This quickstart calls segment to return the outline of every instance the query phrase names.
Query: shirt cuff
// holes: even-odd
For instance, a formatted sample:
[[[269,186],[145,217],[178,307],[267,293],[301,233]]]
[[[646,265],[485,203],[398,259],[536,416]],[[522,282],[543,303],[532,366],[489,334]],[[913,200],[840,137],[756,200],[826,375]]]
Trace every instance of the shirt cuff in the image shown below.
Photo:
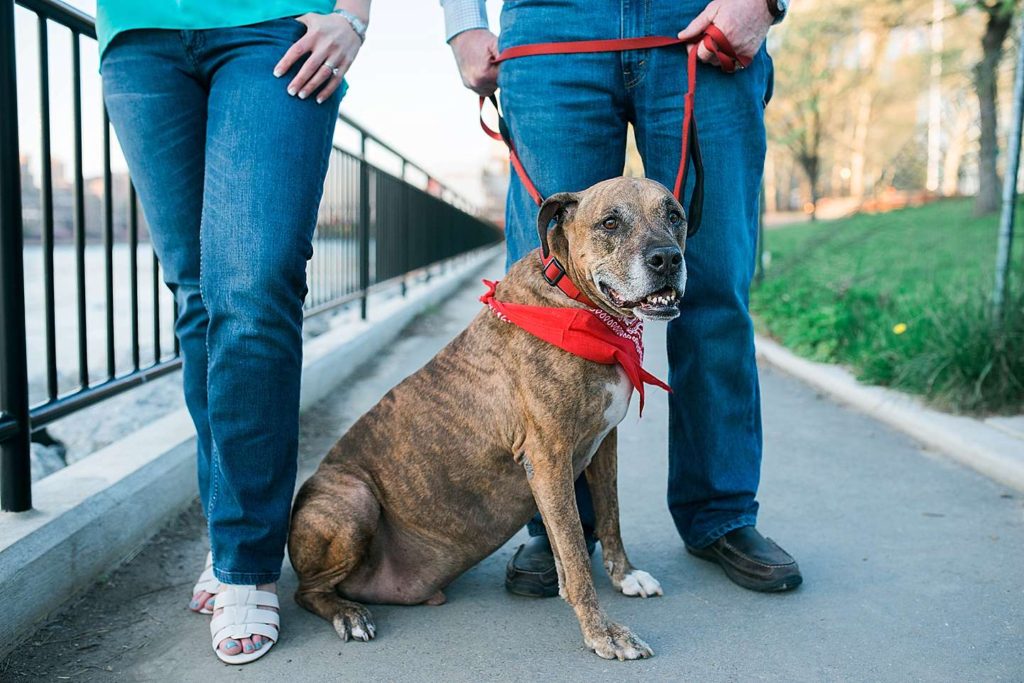
[[[456,35],[469,30],[478,29],[488,29],[489,27],[486,11],[485,0],[441,0],[445,16],[445,26],[446,42],[450,42]]]

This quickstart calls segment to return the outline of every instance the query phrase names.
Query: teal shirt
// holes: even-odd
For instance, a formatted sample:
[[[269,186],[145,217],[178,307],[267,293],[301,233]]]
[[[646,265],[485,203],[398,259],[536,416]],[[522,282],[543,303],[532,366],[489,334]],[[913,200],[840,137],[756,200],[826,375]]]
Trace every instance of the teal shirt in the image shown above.
[[[111,40],[120,32],[132,29],[205,29],[247,25],[278,18],[305,14],[310,12],[329,13],[334,9],[335,0],[98,0],[97,31],[101,56]]]

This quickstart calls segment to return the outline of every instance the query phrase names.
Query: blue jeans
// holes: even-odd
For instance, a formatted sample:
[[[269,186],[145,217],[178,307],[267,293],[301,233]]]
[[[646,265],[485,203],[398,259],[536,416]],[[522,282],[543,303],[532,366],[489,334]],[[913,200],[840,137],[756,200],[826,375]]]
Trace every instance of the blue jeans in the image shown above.
[[[668,507],[681,536],[689,546],[704,547],[734,528],[755,524],[762,445],[759,392],[748,297],[755,261],[758,198],[766,145],[763,112],[771,91],[772,65],[763,48],[747,69],[731,75],[709,65],[698,66],[696,110],[706,176],[704,214],[700,232],[688,243],[685,255],[689,277],[680,317],[668,325],[668,357],[670,366]],[[671,188],[678,167],[686,74],[686,51],[674,47],[626,52],[526,57],[502,63],[499,76],[502,107],[524,165],[542,195],[583,189],[599,181],[623,174],[627,127],[632,122],[647,176]],[[502,9],[500,47],[542,42],[677,34],[704,8],[705,0],[507,0]],[[506,231],[509,264],[537,247],[537,208],[513,172],[507,204]],[[576,487],[583,526],[593,528],[593,512],[582,476]],[[531,534],[544,533],[538,517],[530,525]]]
[[[116,36],[101,61],[105,102],[139,194],[165,280],[180,307],[175,329],[181,345],[185,399],[198,434],[198,487],[208,523],[216,577],[226,584],[255,584],[276,581],[281,570],[297,467],[298,412],[302,357],[302,306],[307,290],[305,277],[342,88],[321,105],[287,95],[286,86],[301,64],[278,80],[271,74],[275,64],[306,28],[292,18],[283,18],[249,26],[203,30],[133,30]]]

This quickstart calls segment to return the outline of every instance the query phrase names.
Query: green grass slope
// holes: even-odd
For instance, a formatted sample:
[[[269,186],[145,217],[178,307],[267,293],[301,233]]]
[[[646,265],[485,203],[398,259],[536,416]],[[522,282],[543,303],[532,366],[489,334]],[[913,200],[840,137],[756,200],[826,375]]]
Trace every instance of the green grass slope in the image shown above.
[[[1019,277],[1012,279],[1011,295],[1004,320],[995,322],[988,305],[993,279],[997,232],[997,217],[973,218],[970,200],[947,200],[920,207],[767,231],[764,247],[771,257],[763,282],[751,291],[751,307],[758,328],[806,358],[849,365],[862,381],[889,386],[922,395],[941,408],[968,413],[1016,413],[1024,410],[1024,288]],[[1017,273],[1022,262],[1024,235],[1018,234],[1013,263]]]

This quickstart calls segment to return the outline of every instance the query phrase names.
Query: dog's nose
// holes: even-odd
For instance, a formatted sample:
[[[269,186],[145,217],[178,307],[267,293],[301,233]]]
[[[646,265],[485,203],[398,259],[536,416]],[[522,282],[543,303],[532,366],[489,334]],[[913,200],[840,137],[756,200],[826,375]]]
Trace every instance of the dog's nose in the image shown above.
[[[649,267],[657,273],[662,274],[673,272],[678,269],[682,261],[682,255],[680,249],[675,246],[666,246],[662,247],[656,247],[649,250],[646,255],[646,262]]]

